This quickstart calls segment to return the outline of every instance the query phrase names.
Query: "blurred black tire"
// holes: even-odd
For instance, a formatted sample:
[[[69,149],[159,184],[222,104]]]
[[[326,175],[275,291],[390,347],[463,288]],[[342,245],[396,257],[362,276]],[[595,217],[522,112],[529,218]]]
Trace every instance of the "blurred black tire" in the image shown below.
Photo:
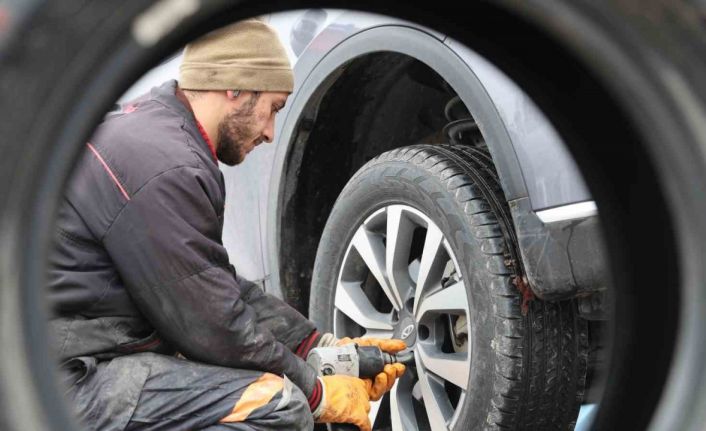
[[[453,36],[491,59],[523,87],[552,121],[574,154],[597,202],[609,249],[616,300],[611,367],[603,403],[597,414],[597,429],[701,429],[706,421],[706,279],[706,109],[706,13],[702,1],[634,0],[553,2],[544,0],[459,3],[447,0],[426,3],[402,1],[275,1],[178,0],[148,1],[27,0],[0,4],[0,133],[0,203],[0,331],[4,354],[0,366],[0,428],[9,430],[70,429],[70,423],[52,373],[53,364],[48,347],[41,292],[44,257],[56,204],[77,152],[111,103],[143,72],[190,39],[230,20],[281,9],[321,6],[359,8],[415,20]]]

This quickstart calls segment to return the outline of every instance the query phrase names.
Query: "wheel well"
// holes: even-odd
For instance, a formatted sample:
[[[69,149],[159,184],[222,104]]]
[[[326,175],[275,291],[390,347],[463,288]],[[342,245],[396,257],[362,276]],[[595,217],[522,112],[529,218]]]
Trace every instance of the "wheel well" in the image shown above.
[[[359,57],[345,64],[329,77],[307,103],[293,135],[284,169],[281,199],[279,251],[281,289],[288,302],[304,313],[308,313],[309,289],[319,238],[336,199],[351,176],[369,160],[388,150],[416,143],[446,142],[441,131],[448,122],[445,111],[447,105],[456,95],[452,88],[430,67],[407,55],[389,52],[381,52]],[[463,106],[464,115],[471,116]]]

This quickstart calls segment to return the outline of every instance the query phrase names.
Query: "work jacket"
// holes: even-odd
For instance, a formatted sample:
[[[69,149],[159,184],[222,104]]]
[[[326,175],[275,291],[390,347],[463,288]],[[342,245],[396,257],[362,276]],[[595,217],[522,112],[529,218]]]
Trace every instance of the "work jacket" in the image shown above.
[[[237,276],[221,240],[225,197],[225,187],[214,150],[184,99],[176,97],[176,81],[170,81],[107,116],[88,143],[69,183],[58,215],[56,244],[50,255],[49,294],[54,313],[51,325],[58,354],[62,360],[85,356],[102,359],[138,352],[149,351],[171,354],[177,351],[189,359],[205,363],[230,367],[262,370],[287,376],[309,396],[317,378],[313,369],[291,351],[315,329],[313,324],[283,302],[262,292],[258,286]]]

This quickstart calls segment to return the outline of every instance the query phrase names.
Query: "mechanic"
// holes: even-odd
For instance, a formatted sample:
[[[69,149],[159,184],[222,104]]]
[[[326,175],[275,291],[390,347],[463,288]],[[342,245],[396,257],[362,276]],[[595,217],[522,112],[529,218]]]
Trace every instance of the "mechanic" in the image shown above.
[[[320,376],[303,360],[311,348],[356,342],[394,353],[407,347],[401,340],[335,338],[332,334],[318,332],[315,325],[285,303],[235,273],[221,240],[226,187],[217,160],[231,166],[240,163],[255,146],[274,139],[274,118],[293,90],[293,75],[286,53],[273,29],[259,19],[249,19],[213,32],[186,46],[178,83],[171,80],[108,115],[88,143],[71,179],[58,215],[56,244],[50,255],[49,296],[55,313],[51,323],[67,387],[67,397],[83,424],[91,429],[110,430],[164,429],[175,430],[228,430],[313,429],[313,422],[357,424],[362,430],[370,430],[369,399],[378,400],[404,371],[402,363],[389,365],[371,381],[348,376]]]

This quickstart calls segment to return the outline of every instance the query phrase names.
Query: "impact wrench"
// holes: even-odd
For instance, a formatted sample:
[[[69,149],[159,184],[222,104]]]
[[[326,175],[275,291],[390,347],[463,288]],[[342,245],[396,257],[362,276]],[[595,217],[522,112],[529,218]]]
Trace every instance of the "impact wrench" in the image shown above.
[[[412,351],[396,355],[386,353],[376,346],[362,346],[352,343],[341,346],[312,348],[307,357],[307,361],[317,372],[319,376],[338,375],[346,375],[361,378],[374,379],[376,375],[382,372],[386,364],[398,363],[409,364],[415,359]],[[349,424],[331,424],[330,431],[349,431],[358,430],[357,426]]]

